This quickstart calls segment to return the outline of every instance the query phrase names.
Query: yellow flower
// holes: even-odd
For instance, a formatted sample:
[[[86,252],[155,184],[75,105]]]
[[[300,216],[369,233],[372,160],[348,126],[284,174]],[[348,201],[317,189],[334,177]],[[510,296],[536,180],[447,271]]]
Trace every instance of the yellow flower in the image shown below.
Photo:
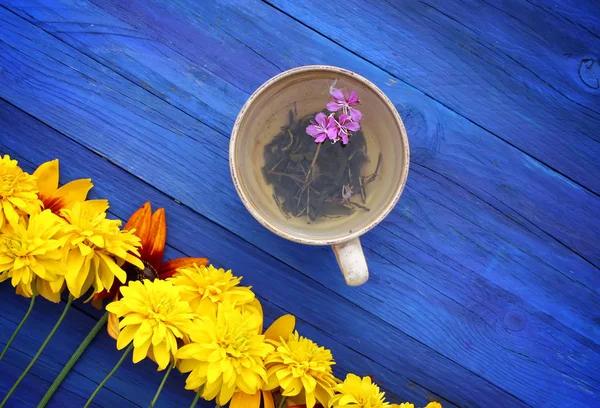
[[[332,388],[338,383],[332,373],[333,358],[330,351],[318,345],[309,339],[299,336],[296,331],[286,339],[280,336],[280,342],[275,343],[276,350],[266,358],[268,381],[267,389],[272,390],[280,386],[282,395],[288,397],[298,397],[305,402],[308,408],[313,408],[316,401],[325,406],[332,396]]]
[[[362,408],[389,408],[390,404],[385,401],[385,394],[381,392],[378,386],[372,382],[371,378],[367,376],[362,378],[349,373],[343,383],[337,385],[334,389],[335,394],[328,404],[329,408],[339,408],[343,407]]]
[[[405,403],[397,404],[392,404],[390,408],[414,408],[414,404],[406,402]],[[442,408],[441,404],[437,402],[431,402],[424,408]]]
[[[41,203],[37,196],[38,190],[35,177],[23,171],[17,164],[17,160],[11,160],[8,155],[4,155],[0,160],[0,230],[8,223],[15,227],[18,224],[20,216],[34,214],[40,211]]]
[[[94,288],[93,294],[106,290],[110,290],[116,277],[121,283],[126,281],[126,272],[120,267],[124,262],[128,262],[143,270],[145,265],[138,259],[139,253],[140,239],[131,231],[120,231],[121,221],[108,219],[105,212],[108,208],[108,202],[104,200],[92,200],[82,202],[75,202],[71,209],[61,209],[61,216],[70,224],[68,241],[72,247],[67,256],[67,268],[65,277],[68,289],[75,298],[82,296],[90,287]]]
[[[191,343],[182,347],[175,357],[180,360],[179,367],[181,372],[190,373],[186,381],[186,389],[196,389],[203,385],[202,397],[207,400],[215,399],[222,407],[230,401],[235,392],[239,390],[251,395],[255,394],[265,382],[267,377],[263,360],[274,348],[265,342],[265,336],[259,333],[262,321],[260,316],[247,310],[241,310],[232,303],[227,302],[217,305],[217,312],[204,316],[200,316],[194,323],[194,328],[190,333]]]
[[[32,297],[33,282],[36,278],[36,289],[38,293],[47,299],[56,302],[60,302],[60,293],[63,287],[64,279],[63,246],[65,241],[61,237],[64,227],[64,221],[50,211],[46,210],[38,214],[33,215],[16,225],[6,225],[0,236],[0,282],[10,278],[13,286],[17,287],[17,293],[27,297]]]
[[[231,399],[230,408],[260,408],[262,403],[264,408],[274,408],[274,399],[271,391],[266,390],[266,384],[263,384],[257,392],[253,394],[248,394],[242,391],[237,391]],[[295,317],[289,314],[279,317],[264,333],[266,340],[272,343],[277,341],[281,338],[289,338],[295,327]],[[253,313],[257,313],[262,321],[263,318],[262,307],[256,298],[256,304],[253,309],[247,308]],[[260,326],[259,333],[263,330]]]
[[[225,301],[232,302],[239,306],[250,304],[255,298],[254,294],[249,287],[238,286],[242,278],[233,276],[231,270],[218,269],[211,265],[207,266],[194,264],[192,267],[180,268],[177,273],[170,280],[181,289],[182,299],[188,301],[195,312],[202,316],[216,313],[217,305]]]
[[[42,203],[44,209],[49,209],[58,216],[61,209],[66,208],[71,208],[75,202],[80,202],[85,200],[89,191],[93,186],[91,179],[80,179],[72,181],[59,188],[59,161],[56,159],[42,164],[37,168],[33,174],[37,179],[37,186],[39,190],[38,196]]]
[[[157,280],[132,281],[126,286],[121,287],[122,298],[107,305],[106,310],[122,318],[119,324],[120,330],[117,341],[117,349],[121,350],[133,341],[133,362],[137,363],[148,356],[156,362],[159,370],[165,369],[178,349],[177,339],[182,339],[191,328],[192,320],[194,316],[188,303],[181,300],[179,290],[171,282],[155,279]]]

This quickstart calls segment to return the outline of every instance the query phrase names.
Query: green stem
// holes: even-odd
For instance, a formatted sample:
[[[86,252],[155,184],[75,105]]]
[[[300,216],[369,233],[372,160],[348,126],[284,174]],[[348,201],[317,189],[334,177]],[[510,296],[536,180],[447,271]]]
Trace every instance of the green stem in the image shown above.
[[[57,330],[64,319],[70,307],[74,296],[70,295],[61,315],[51,331],[46,338],[29,364],[21,375],[14,384],[0,404],[0,408],[3,408],[12,394],[28,373],[44,350],[47,345],[54,334]]]
[[[20,330],[31,313],[35,302],[37,282],[34,279],[33,286],[33,291],[29,307],[26,313],[19,324],[6,344],[0,356],[0,361],[4,357],[14,339],[15,339]]]
[[[129,354],[133,348],[133,341],[124,352],[119,360],[113,368],[96,388],[83,407],[85,408],[89,407],[89,406],[97,394],[105,384],[112,376],[117,370]]]
[[[200,386],[192,403],[190,406],[190,408],[195,408],[196,405],[201,395],[202,389],[203,391],[203,386]]]
[[[150,404],[150,408],[153,408],[162,390],[171,371],[174,365],[174,362],[169,365],[169,366],[163,378],[155,395],[153,399]]]
[[[278,408],[283,408],[286,400],[288,398],[285,396],[283,396],[282,399],[279,404]]]
[[[89,345],[106,323],[108,318],[109,313],[107,311],[91,330],[68,361],[52,384],[37,407],[38,408],[44,408],[52,397],[67,375]]]

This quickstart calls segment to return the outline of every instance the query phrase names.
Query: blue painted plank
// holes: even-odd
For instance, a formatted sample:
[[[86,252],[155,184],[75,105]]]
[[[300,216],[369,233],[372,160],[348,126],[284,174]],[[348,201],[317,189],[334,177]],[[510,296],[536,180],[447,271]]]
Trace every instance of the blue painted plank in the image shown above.
[[[388,271],[384,268],[380,269],[377,269],[377,272],[380,272],[387,277],[392,275],[392,273],[397,272],[392,268],[391,267]],[[419,302],[422,300],[416,300],[418,301],[411,300],[411,302]],[[439,297],[439,294],[438,294],[434,292],[435,296]],[[391,318],[388,316],[386,316],[386,318]],[[296,260],[297,263],[300,260]],[[324,280],[325,283],[328,280]],[[344,289],[340,289],[341,292]],[[435,311],[435,308],[431,309]],[[128,93],[129,95],[129,91],[128,89]],[[131,92],[134,93],[136,92]],[[328,281],[331,282],[333,281]],[[365,295],[360,295],[363,296]],[[417,304],[419,303],[414,303]],[[457,355],[456,353],[455,356]]]
[[[600,39],[600,15],[598,12],[598,2],[594,0],[553,1],[551,0],[533,0],[531,3],[553,16],[562,20],[572,25],[583,29]]]
[[[272,4],[345,47],[434,98],[455,111],[597,193],[600,193],[600,136],[597,131],[600,124],[600,92],[596,83],[591,86],[581,77],[583,61],[597,58],[600,39],[587,31],[560,20],[528,2],[512,0],[497,3],[478,0],[459,2],[392,1],[388,2],[353,0],[345,2],[345,14],[333,24],[319,15],[336,15],[336,4],[315,1],[271,0]]]
[[[245,276],[244,283],[253,285],[257,294],[268,301],[270,308],[264,307],[268,322],[282,314],[273,312],[275,309],[296,314],[299,318],[299,330],[319,343],[329,347],[339,359],[336,370],[340,375],[348,371],[376,376],[394,400],[412,400],[420,403],[430,398],[444,400],[431,390],[437,388],[469,405],[474,405],[477,401],[500,400],[520,406],[520,402],[502,392],[492,385],[394,329],[370,318],[365,312],[348,304],[319,285],[312,283],[284,265],[213,224],[209,221],[110,163],[38,122],[17,109],[3,102],[0,106],[0,151],[9,153],[18,158],[25,169],[30,171],[36,166],[28,160],[39,162],[58,157],[61,163],[61,176],[65,180],[91,176],[96,185],[92,191],[94,197],[110,197],[111,211],[123,220],[146,200],[151,200],[155,206],[165,206],[168,219],[168,244],[178,248],[186,255],[207,255],[215,264],[233,268],[235,272]],[[459,383],[448,383],[448,378],[467,378],[472,385],[480,384],[481,393],[465,390]],[[394,339],[388,344],[377,346],[370,343],[370,336],[383,339]],[[358,327],[345,315],[345,312],[362,320]],[[135,396],[119,388],[117,383],[115,390],[137,401]],[[392,357],[391,368],[378,363]],[[30,148],[23,149],[23,139],[27,135]],[[442,374],[439,378],[429,375],[433,370]],[[273,283],[270,275],[283,275]],[[176,249],[166,253],[180,257]],[[320,310],[325,306],[332,308],[325,313]],[[198,238],[210,235],[210,240]],[[405,354],[403,350],[411,350],[410,354]],[[25,153],[27,158],[19,157]],[[445,405],[454,406],[446,401]]]

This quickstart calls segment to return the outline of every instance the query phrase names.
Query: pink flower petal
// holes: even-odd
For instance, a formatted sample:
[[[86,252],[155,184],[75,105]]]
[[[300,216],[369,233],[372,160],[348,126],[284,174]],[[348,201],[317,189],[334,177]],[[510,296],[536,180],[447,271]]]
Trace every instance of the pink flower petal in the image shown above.
[[[359,110],[355,109],[350,109],[350,115],[353,121],[355,122],[359,122],[362,118],[363,115],[362,114]]]
[[[326,105],[327,109],[331,112],[335,112],[338,111],[341,107],[341,105],[336,102],[330,102]]]
[[[324,113],[320,112],[314,117],[317,123],[317,124],[324,128],[327,124],[327,117]]]
[[[315,142],[317,143],[321,143],[326,140],[327,136],[327,134],[326,133],[322,133],[315,137]]]
[[[358,131],[360,128],[360,124],[357,122],[349,122],[345,125],[348,130],[353,131]]]
[[[336,102],[342,102],[344,101],[344,97],[342,91],[339,89],[333,89],[331,93],[331,95]]]
[[[327,136],[330,140],[335,141],[338,137],[338,128],[336,127],[331,127],[333,128],[327,129]]]
[[[356,106],[360,104],[360,102],[355,91],[352,91],[349,97],[348,99],[347,97],[347,102],[349,106]]]
[[[339,135],[342,143],[344,145],[348,144],[349,140],[348,135],[344,133],[342,133],[341,131]]]
[[[312,124],[313,125],[309,125],[306,129],[306,133],[310,135],[311,136],[316,137],[320,132],[320,131],[316,125]]]
[[[344,115],[340,115],[339,119],[339,123],[342,125],[344,125],[346,122],[350,121],[350,116],[347,114],[342,114]]]

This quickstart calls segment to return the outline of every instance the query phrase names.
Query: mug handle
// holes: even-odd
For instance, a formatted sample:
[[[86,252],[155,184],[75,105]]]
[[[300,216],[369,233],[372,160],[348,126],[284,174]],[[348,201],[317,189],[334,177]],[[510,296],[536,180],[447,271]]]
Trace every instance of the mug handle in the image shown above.
[[[338,244],[334,244],[332,248],[347,285],[352,286],[358,286],[363,284],[368,280],[369,274],[366,261],[359,238],[355,238],[350,241]]]

